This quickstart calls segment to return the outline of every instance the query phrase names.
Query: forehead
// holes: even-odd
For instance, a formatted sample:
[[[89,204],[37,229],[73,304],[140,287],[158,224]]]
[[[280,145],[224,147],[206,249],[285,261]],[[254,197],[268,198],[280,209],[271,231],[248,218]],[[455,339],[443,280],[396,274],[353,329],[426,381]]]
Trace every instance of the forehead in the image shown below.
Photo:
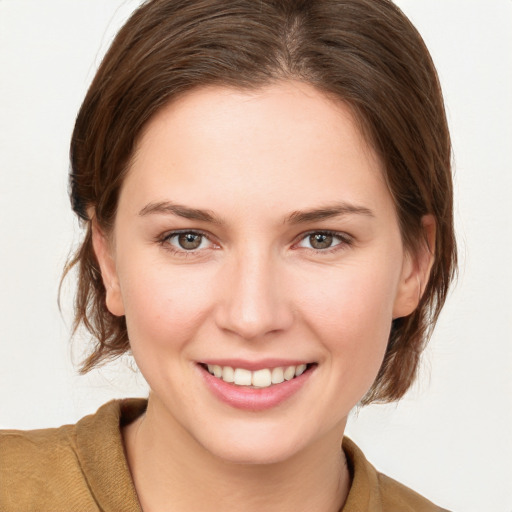
[[[282,208],[287,202],[366,201],[374,202],[386,192],[381,164],[372,148],[367,144],[349,107],[340,101],[335,101],[310,85],[297,82],[281,82],[253,91],[237,90],[224,87],[207,87],[191,91],[165,106],[151,119],[138,141],[124,188],[139,197],[161,196],[161,200],[181,201],[183,196],[204,206],[223,198],[264,201],[269,208]],[[163,197],[170,194],[177,197]]]
[[[288,141],[292,143],[299,137],[310,141],[308,147],[323,140],[327,143],[350,140],[354,149],[366,151],[371,159],[375,156],[361,130],[350,105],[306,83],[291,80],[276,82],[260,88],[252,89],[238,89],[221,86],[211,86],[195,88],[173,99],[158,111],[147,124],[138,138],[136,153],[143,146],[149,147],[155,139],[155,133],[159,131],[173,136],[178,135],[180,140],[184,140],[188,135],[198,143],[212,141],[215,136],[218,142],[223,142],[229,138],[233,144],[238,144],[239,149],[244,146],[259,149],[256,144],[266,138],[267,147],[271,149]],[[339,150],[346,149],[340,144],[336,144]]]

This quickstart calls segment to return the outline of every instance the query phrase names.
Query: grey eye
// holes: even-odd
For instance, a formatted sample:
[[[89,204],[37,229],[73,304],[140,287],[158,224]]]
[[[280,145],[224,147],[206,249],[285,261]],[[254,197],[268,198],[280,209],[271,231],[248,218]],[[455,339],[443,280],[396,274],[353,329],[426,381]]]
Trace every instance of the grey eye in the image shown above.
[[[180,247],[185,250],[192,250],[196,249],[200,247],[203,239],[203,235],[195,233],[182,233],[177,236],[177,241]]]
[[[317,249],[325,249],[331,247],[333,244],[333,239],[334,239],[333,235],[326,233],[314,233],[307,238],[309,238],[309,242],[312,248]]]

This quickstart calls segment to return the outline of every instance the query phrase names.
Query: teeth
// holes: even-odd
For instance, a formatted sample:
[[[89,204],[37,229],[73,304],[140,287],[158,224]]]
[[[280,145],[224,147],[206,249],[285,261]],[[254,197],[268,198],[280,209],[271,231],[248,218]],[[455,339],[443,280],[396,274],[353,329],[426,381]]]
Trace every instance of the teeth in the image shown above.
[[[290,380],[301,375],[307,368],[307,364],[302,364],[297,366],[279,367],[271,369],[261,369],[253,372],[249,370],[241,368],[234,368],[227,366],[223,367],[218,365],[207,365],[209,373],[229,383],[233,383],[240,386],[251,386],[257,388],[264,388]]]
[[[238,385],[250,386],[252,383],[252,372],[248,370],[238,368],[234,370],[234,383]]]
[[[234,382],[234,369],[230,367],[224,367],[222,373],[222,379],[226,382],[230,383]]]
[[[295,374],[296,377],[301,375],[306,369],[307,366],[305,364],[301,364],[296,367]]]
[[[283,368],[279,367],[272,369],[272,371],[271,380],[272,384],[278,384],[283,382],[284,380],[284,375]]]
[[[252,372],[252,385],[256,387],[269,387],[271,384],[271,371],[268,369],[264,369]]]
[[[296,367],[292,366],[288,366],[284,371],[284,379],[288,381],[292,379],[295,375]]]

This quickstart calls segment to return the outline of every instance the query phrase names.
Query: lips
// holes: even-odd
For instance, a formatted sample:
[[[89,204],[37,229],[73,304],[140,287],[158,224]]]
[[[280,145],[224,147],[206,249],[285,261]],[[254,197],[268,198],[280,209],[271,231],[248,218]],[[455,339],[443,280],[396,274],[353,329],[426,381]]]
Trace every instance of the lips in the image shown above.
[[[294,362],[262,363],[252,363],[233,361],[211,361],[198,364],[203,378],[210,391],[223,402],[235,408],[256,411],[260,411],[278,406],[296,394],[306,383],[317,367],[317,363]],[[252,365],[252,369],[246,368]]]

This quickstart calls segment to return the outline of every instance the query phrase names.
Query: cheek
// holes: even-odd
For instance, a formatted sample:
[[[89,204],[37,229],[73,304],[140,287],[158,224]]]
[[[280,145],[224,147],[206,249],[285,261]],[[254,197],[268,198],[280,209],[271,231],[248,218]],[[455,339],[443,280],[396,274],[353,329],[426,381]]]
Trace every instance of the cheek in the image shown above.
[[[121,274],[123,302],[125,307],[127,326],[132,350],[137,350],[138,346],[157,346],[161,349],[175,350],[179,348],[192,338],[204,317],[208,315],[209,305],[209,300],[205,291],[209,288],[205,281],[210,277],[206,275],[198,275],[197,271],[193,275],[184,268],[173,268],[168,265],[155,263],[147,266],[144,272],[134,272],[132,266],[125,268],[123,274],[130,278],[125,280]],[[135,263],[135,270],[143,268]]]
[[[396,286],[395,270],[386,271],[377,265],[352,266],[348,265],[341,268],[329,269],[320,280],[317,274],[314,279],[306,280],[295,293],[301,300],[300,308],[303,316],[309,327],[323,343],[331,356],[334,364],[342,364],[346,366],[346,371],[359,371],[359,368],[367,368],[370,374],[378,371],[384,355],[389,337]],[[350,366],[345,362],[350,360]]]

